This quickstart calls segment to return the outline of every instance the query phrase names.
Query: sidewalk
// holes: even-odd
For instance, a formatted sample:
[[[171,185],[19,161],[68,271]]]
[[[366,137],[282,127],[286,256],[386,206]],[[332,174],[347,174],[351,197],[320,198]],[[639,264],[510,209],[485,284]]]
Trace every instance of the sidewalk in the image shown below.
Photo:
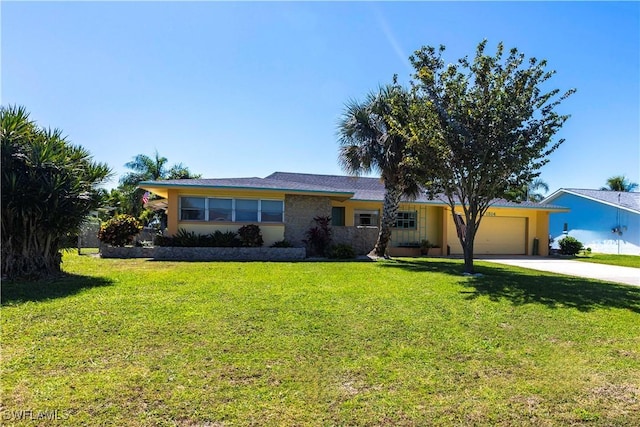
[[[496,256],[479,256],[474,259],[490,262],[514,266],[542,271],[600,280],[618,283],[636,286],[640,286],[640,268],[624,267],[601,264],[564,259],[544,257],[512,256],[514,257]]]

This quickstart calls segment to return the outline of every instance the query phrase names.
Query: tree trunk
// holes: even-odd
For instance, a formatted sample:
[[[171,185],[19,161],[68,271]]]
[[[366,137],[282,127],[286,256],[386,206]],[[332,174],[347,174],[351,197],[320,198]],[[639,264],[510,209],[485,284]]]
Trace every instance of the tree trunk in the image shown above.
[[[471,239],[467,238],[463,244],[464,262],[464,272],[470,274],[474,274],[474,266],[473,262],[474,250],[473,245],[474,247],[474,240],[472,237]]]
[[[470,274],[474,274],[473,256],[474,252],[474,243],[476,231],[475,226],[475,219],[467,219],[466,225],[461,215],[456,214],[454,210],[452,209],[453,220],[456,227],[457,234],[463,250],[464,262],[464,272]]]
[[[402,195],[402,191],[391,184],[385,183],[385,194],[384,198],[383,211],[378,238],[372,254],[378,257],[382,257],[385,256],[387,247],[391,237],[392,228],[396,220],[400,201]]]

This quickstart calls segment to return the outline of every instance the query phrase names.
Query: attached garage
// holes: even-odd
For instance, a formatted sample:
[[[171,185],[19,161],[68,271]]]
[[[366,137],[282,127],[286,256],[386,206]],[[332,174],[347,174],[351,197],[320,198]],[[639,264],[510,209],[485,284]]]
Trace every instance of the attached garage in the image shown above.
[[[527,217],[511,217],[485,216],[482,220],[474,242],[474,254],[479,255],[525,255],[527,244]],[[452,219],[449,215],[447,230],[449,244],[452,255],[462,255],[463,251],[456,233],[456,229]]]

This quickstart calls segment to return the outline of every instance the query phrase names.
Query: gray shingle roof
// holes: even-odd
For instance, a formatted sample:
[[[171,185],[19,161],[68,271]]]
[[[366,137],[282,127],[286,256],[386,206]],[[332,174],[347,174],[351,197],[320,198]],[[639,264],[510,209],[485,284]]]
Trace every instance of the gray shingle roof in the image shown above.
[[[192,179],[149,181],[141,182],[139,186],[180,187],[192,187],[262,189],[309,192],[330,193],[345,195],[353,200],[366,201],[384,201],[384,185],[380,178],[295,173],[283,172],[276,172],[264,178],[253,177],[249,178],[201,179]],[[530,208],[561,209],[560,207],[548,204],[544,205],[530,202],[515,203],[502,199],[495,199],[493,205],[497,207]],[[443,197],[429,198],[426,194],[422,194],[415,200],[404,200],[420,203],[440,205],[447,204]]]
[[[573,194],[579,196],[598,201],[611,205],[631,210],[640,213],[640,193],[636,192],[624,192],[605,190],[577,189],[572,188],[561,188],[543,201],[543,203],[554,200],[563,193]]]

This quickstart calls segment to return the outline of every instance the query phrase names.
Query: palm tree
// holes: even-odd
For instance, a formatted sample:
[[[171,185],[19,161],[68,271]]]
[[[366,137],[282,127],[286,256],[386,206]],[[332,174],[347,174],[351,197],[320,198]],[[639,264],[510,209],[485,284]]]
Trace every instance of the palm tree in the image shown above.
[[[627,192],[631,192],[635,191],[638,187],[638,183],[630,182],[623,174],[618,176],[613,176],[607,179],[607,186],[599,188],[601,190],[614,191]]]
[[[346,172],[355,176],[378,171],[384,184],[385,192],[382,217],[379,234],[372,254],[379,257],[385,256],[387,246],[391,237],[391,230],[396,220],[401,196],[414,197],[419,194],[420,189],[414,168],[409,160],[411,152],[409,138],[401,132],[408,119],[409,109],[409,93],[397,84],[394,77],[394,83],[369,94],[363,102],[351,101],[347,104],[338,126],[340,148],[339,153],[339,163]]]
[[[2,174],[1,187],[2,208],[1,213],[1,269],[3,277],[13,278],[22,277],[45,277],[60,273],[61,256],[59,250],[63,247],[66,236],[77,231],[89,213],[99,206],[100,193],[97,187],[110,176],[110,169],[104,163],[94,163],[87,149],[67,143],[59,129],[51,130],[38,127],[23,107],[0,107],[1,129],[0,133]]]
[[[533,202],[539,202],[543,200],[545,195],[549,190],[549,186],[545,181],[540,178],[535,178],[532,182],[528,184],[527,189],[527,200]],[[541,189],[544,193],[540,192]]]
[[[137,186],[138,182],[149,180],[157,180],[165,178],[167,173],[165,166],[168,160],[164,157],[160,157],[156,149],[153,158],[143,154],[139,154],[134,157],[134,160],[125,164],[126,167],[134,171],[127,174],[121,178],[120,183],[126,186]]]
[[[543,200],[545,195],[549,190],[548,184],[540,178],[536,178],[526,184],[518,186],[513,186],[507,189],[503,197],[508,200],[520,203],[524,201],[539,202]]]

